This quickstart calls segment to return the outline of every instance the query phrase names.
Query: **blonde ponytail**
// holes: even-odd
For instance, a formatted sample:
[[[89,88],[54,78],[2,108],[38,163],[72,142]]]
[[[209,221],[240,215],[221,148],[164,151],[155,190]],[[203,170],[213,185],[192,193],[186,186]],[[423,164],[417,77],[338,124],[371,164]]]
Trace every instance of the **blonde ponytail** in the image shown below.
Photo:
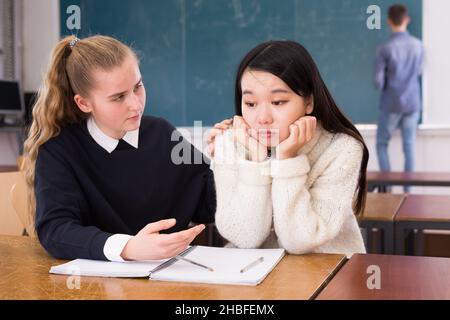
[[[28,136],[24,144],[24,161],[25,175],[28,188],[29,211],[34,220],[35,206],[34,183],[35,171],[35,165],[40,146],[53,137],[57,136],[67,124],[81,122],[89,116],[80,110],[74,101],[74,95],[78,94],[87,97],[93,86],[92,70],[98,69],[106,71],[119,66],[129,55],[136,56],[132,49],[119,41],[110,37],[97,35],[77,41],[73,35],[63,39],[56,45],[51,54],[50,64],[43,80],[43,84],[39,90],[37,100],[33,107],[32,115],[33,119],[29,131]]]

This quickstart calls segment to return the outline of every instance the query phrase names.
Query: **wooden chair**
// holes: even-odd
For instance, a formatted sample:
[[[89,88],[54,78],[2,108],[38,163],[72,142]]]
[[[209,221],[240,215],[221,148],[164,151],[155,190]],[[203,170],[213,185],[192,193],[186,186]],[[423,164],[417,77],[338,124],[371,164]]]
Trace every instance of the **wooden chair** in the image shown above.
[[[17,171],[0,172],[0,234],[5,235],[22,235],[24,227],[15,210],[12,204],[11,197],[11,189],[21,178],[23,174],[22,172],[15,170]]]
[[[27,195],[27,187],[24,172],[20,172],[18,179],[15,184],[11,188],[10,193],[10,197],[11,203],[24,228],[23,235],[35,236],[34,223],[33,219],[29,211],[29,203]]]
[[[16,161],[17,167],[19,171],[22,171],[24,168],[24,157],[23,155],[19,155]]]

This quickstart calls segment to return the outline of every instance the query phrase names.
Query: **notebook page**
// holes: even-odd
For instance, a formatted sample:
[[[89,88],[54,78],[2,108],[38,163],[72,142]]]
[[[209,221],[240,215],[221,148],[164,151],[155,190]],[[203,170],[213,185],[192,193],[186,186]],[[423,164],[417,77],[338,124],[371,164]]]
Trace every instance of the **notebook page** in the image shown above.
[[[184,261],[178,261],[169,267],[151,275],[152,280],[210,283],[219,284],[230,284],[257,285],[264,279],[284,256],[284,249],[254,249],[222,248],[198,246],[184,257],[214,269],[212,272]],[[261,257],[265,259],[242,274],[239,270]]]

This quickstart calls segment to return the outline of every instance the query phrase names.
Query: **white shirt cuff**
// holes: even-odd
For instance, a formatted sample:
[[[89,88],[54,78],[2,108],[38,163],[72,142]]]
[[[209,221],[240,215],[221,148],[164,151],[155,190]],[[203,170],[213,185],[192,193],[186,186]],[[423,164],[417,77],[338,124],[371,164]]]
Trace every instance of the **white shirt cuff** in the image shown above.
[[[104,254],[108,260],[116,262],[122,262],[126,261],[121,257],[121,254],[124,248],[127,243],[133,236],[124,234],[115,234],[111,236],[110,236],[105,243],[104,248],[103,250]]]

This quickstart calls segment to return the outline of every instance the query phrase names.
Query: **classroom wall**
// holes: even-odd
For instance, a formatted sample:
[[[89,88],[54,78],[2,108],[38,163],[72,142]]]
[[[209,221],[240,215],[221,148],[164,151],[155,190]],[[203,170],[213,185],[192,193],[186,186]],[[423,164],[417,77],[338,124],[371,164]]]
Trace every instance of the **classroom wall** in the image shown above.
[[[3,44],[3,36],[4,38],[3,32],[0,32],[0,78],[4,76],[4,61]],[[1,13],[4,9],[3,8],[3,1],[0,1],[0,11]],[[0,16],[0,25],[4,24],[3,23],[3,16]]]
[[[24,77],[24,90],[28,92],[33,91],[37,91],[40,86],[43,72],[47,66],[50,55],[50,51],[58,41],[60,36],[59,21],[59,0],[23,0],[23,33],[24,55],[23,61]]]
[[[444,17],[445,13],[450,11],[450,1],[446,0],[423,1],[423,32],[424,44],[427,51],[424,79],[424,122],[431,123],[450,122],[450,109],[448,105],[450,100],[450,81],[447,75],[450,73],[450,63],[446,57],[450,55],[450,43],[442,40],[448,37],[446,30],[450,30],[450,21]],[[42,69],[46,65],[50,50],[59,39],[59,0],[22,0],[24,7],[24,77],[26,90],[37,90],[40,84]],[[448,147],[448,143],[450,136],[450,126],[436,126],[432,127],[425,125],[418,131],[417,144],[417,170],[426,171],[450,171],[450,151]],[[14,134],[0,133],[0,165],[8,165],[15,164],[18,148],[17,140]],[[374,170],[378,169],[375,151],[375,125],[360,127],[370,151],[369,170]],[[401,170],[403,158],[399,133],[394,134],[390,147],[393,170]],[[415,188],[413,192],[434,193],[450,193],[446,188]]]
[[[423,98],[424,110],[423,114],[424,122],[432,124],[450,123],[450,59],[450,43],[448,33],[450,29],[450,19],[447,18],[450,11],[450,1],[446,0],[433,0],[431,1],[423,1],[423,39],[425,51],[425,61],[423,81]]]
[[[163,116],[176,126],[192,126],[194,121],[201,120],[210,126],[220,118],[229,116],[233,102],[233,81],[240,59],[256,44],[272,39],[289,39],[298,41],[306,47],[313,57],[328,88],[336,101],[353,121],[360,123],[376,123],[378,93],[373,84],[372,70],[376,47],[390,37],[390,30],[386,24],[387,8],[398,0],[341,0],[337,1],[323,0],[284,0],[282,5],[272,0],[255,0],[239,1],[219,0],[209,1],[167,0],[163,2],[156,0],[105,1],[73,0],[61,0],[61,35],[77,33],[82,37],[98,33],[113,35],[126,43],[130,43],[142,53],[140,66],[144,81],[149,89],[147,114]],[[420,39],[422,35],[422,0],[402,0],[408,7],[411,18],[410,33]],[[78,4],[81,10],[81,29],[77,31],[67,27],[67,6]],[[368,8],[372,5],[377,5],[381,11],[381,29],[371,29],[367,26]]]
[[[57,42],[59,38],[59,0],[22,0],[23,18],[23,82],[23,90],[27,92],[33,91],[37,91],[41,83],[43,72],[48,63],[50,51]],[[0,131],[0,165],[6,165],[15,164],[19,151],[19,143],[21,136],[13,132],[4,132]]]
[[[416,171],[450,171],[450,151],[448,147],[450,139],[450,126],[442,127],[421,126],[418,133],[416,147]],[[369,158],[368,170],[379,170],[376,153],[376,126],[367,126],[363,127],[357,126],[364,138],[369,149],[370,159]],[[395,133],[389,146],[389,150],[391,165],[393,171],[403,171],[404,159],[402,151],[402,143],[399,129]],[[450,188],[413,187],[410,193],[425,194],[450,194]],[[404,190],[400,187],[394,187],[393,192],[401,192]]]

